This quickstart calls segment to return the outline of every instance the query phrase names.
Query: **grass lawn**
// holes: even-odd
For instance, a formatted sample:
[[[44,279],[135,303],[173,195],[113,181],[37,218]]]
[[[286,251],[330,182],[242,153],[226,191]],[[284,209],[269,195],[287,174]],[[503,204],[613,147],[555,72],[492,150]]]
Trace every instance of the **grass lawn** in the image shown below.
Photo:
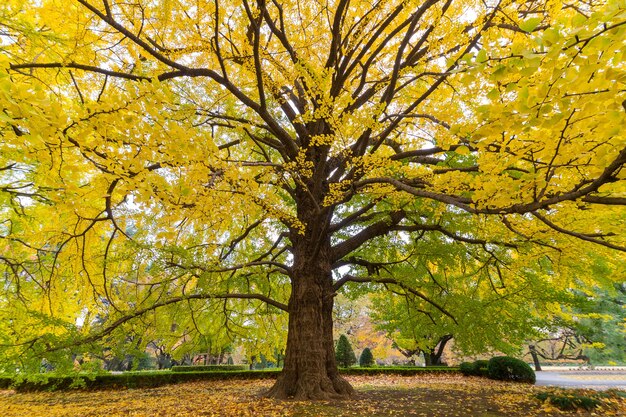
[[[5,417],[97,417],[133,416],[137,417],[180,416],[302,416],[326,416],[330,417],[349,416],[378,417],[389,416],[475,417],[534,416],[626,416],[626,398],[618,396],[602,400],[604,404],[592,411],[560,411],[547,401],[543,402],[535,397],[538,393],[555,390],[521,384],[501,383],[485,379],[456,376],[423,375],[411,377],[381,376],[352,376],[348,378],[358,392],[352,400],[319,402],[274,401],[259,396],[272,385],[272,380],[208,381],[178,384],[149,389],[16,393],[12,391],[0,391],[0,416]]]

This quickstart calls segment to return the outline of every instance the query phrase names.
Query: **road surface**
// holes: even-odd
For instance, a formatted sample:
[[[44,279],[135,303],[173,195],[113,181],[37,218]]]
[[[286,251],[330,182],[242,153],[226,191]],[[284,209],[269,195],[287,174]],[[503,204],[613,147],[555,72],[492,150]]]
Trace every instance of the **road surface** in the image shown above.
[[[564,370],[562,371],[552,370],[536,372],[537,381],[535,385],[548,386],[553,386],[569,388],[586,388],[602,390],[607,389],[617,389],[626,390],[626,370]]]

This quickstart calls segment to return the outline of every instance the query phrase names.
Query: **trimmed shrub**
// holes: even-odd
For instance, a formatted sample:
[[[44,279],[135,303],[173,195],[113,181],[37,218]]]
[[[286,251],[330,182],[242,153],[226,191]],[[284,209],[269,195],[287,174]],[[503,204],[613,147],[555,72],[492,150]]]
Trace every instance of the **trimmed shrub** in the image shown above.
[[[374,358],[372,353],[370,349],[366,347],[362,352],[359,359],[359,366],[364,367],[370,367],[374,365]]]
[[[475,374],[476,376],[487,377],[488,375],[488,365],[489,361],[487,360],[477,360],[474,362]]]
[[[497,357],[491,358],[488,363],[487,370],[489,378],[497,380],[529,383],[534,384],[536,380],[536,376],[535,373],[529,365],[523,361],[518,359],[506,356]]]
[[[477,360],[473,362],[464,362],[460,364],[459,369],[463,375],[468,376],[480,376],[484,377],[488,376],[487,370],[488,362],[490,361],[484,360]]]
[[[462,362],[459,366],[459,371],[465,376],[473,376],[474,368],[474,363],[472,362]]]

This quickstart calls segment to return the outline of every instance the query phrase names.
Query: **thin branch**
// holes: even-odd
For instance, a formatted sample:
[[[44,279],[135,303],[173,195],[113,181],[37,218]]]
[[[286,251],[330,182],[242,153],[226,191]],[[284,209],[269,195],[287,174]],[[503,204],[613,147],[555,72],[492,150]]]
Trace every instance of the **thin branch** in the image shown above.
[[[249,233],[262,223],[263,219],[256,221],[246,228],[241,235],[232,240],[228,246],[228,250],[224,253],[220,254],[219,260],[220,259],[222,260],[227,258],[234,250],[237,245],[249,235]]]
[[[111,333],[117,328],[129,321],[150,312],[166,306],[190,300],[225,299],[255,299],[266,303],[284,311],[288,311],[288,306],[261,294],[245,294],[232,293],[228,294],[196,294],[174,297],[151,305],[142,309],[130,313],[116,320],[97,333],[70,344],[50,347],[46,349],[46,352],[53,352],[75,346],[91,343],[100,340]]]
[[[146,80],[150,80],[150,77],[136,75],[128,73],[104,69],[96,66],[81,64],[73,62],[67,63],[36,63],[14,64],[10,64],[9,68],[16,71],[24,69],[43,68],[72,68],[101,74],[109,76],[137,81]]]
[[[337,291],[344,285],[349,282],[366,283],[391,284],[399,286],[404,290],[420,298],[433,306],[445,315],[452,319],[455,324],[459,324],[458,323],[455,317],[443,307],[423,294],[419,291],[411,288],[400,282],[392,278],[383,278],[370,276],[366,277],[358,277],[353,275],[347,274],[334,283],[333,289]]]
[[[586,241],[603,246],[620,251],[626,252],[626,247],[621,246],[610,243],[596,238],[592,236],[581,233],[568,230],[561,227],[557,225],[542,215],[535,211],[531,213],[538,219],[551,228],[561,233]]]

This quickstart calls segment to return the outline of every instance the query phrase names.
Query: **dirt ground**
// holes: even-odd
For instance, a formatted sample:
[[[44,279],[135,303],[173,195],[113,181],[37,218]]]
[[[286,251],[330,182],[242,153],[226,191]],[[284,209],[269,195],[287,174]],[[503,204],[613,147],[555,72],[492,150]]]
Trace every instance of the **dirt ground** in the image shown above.
[[[418,376],[414,377],[376,376],[372,377],[349,377],[350,381],[358,392],[352,399],[320,402],[276,401],[263,398],[262,394],[271,386],[272,381],[214,381],[188,383],[149,389],[112,390],[91,392],[77,391],[30,393],[16,393],[12,391],[0,391],[0,417],[119,417],[123,416],[144,417],[236,416],[297,417],[319,416],[348,417],[416,416],[423,417],[460,417],[599,416],[626,416],[626,398],[609,399],[599,410],[561,412],[549,403],[535,399],[535,394],[551,389],[521,384],[501,383],[479,378],[467,378],[459,376]]]

